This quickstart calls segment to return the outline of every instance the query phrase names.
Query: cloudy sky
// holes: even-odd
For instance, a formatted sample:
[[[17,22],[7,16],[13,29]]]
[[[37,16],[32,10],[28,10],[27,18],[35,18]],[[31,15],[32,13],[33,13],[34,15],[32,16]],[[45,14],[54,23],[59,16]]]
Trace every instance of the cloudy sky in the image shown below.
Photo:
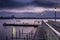
[[[0,0],[0,7],[19,7],[27,5],[33,5],[45,7],[51,7],[60,6],[60,0]]]
[[[20,13],[23,12],[23,14],[22,14],[23,16],[25,15],[26,16],[28,17],[30,15],[32,17],[33,15],[30,15],[32,11],[33,13],[41,13],[41,14],[44,13],[44,15],[46,15],[48,17],[47,15],[49,15],[49,16],[52,15],[51,17],[53,17],[54,16],[55,11],[58,11],[59,13],[57,13],[59,15],[60,12],[60,8],[59,7],[60,7],[60,0],[0,0],[0,17],[1,15],[5,16],[5,12],[8,12],[6,14],[7,17],[9,14],[11,14],[11,13]],[[39,14],[34,14],[35,17],[37,17],[37,15],[39,15],[38,17],[41,16]],[[30,12],[30,13],[26,14],[26,12]],[[57,9],[55,10],[55,7],[57,7]],[[52,13],[49,12],[54,11]],[[48,11],[47,13],[46,11]],[[4,13],[2,14],[2,13]],[[8,13],[8,14],[7,14]],[[50,13],[50,14],[49,13]],[[21,15],[21,14],[20,14]],[[26,15],[25,14],[26,14]],[[60,17],[60,16],[59,17]]]

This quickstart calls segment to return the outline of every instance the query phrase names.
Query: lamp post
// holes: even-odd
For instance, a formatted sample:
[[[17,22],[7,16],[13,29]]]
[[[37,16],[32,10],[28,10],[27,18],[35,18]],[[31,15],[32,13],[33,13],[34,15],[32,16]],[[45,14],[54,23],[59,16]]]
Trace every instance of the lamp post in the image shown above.
[[[55,8],[55,23],[56,21],[56,6]]]
[[[56,9],[57,4],[55,4],[55,24],[56,22],[56,13],[57,9],[56,11],[57,7]]]

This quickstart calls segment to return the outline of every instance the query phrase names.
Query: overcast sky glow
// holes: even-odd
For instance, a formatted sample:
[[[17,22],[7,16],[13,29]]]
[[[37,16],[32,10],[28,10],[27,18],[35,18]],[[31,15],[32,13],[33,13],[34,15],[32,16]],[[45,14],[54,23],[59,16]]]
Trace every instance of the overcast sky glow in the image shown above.
[[[20,13],[23,12],[21,13],[28,12],[39,13],[41,13],[47,11],[60,11],[60,8],[55,9],[53,8],[49,8],[37,7],[24,7],[26,8],[18,9],[4,9],[0,10],[0,12],[5,12],[3,11],[8,12]]]

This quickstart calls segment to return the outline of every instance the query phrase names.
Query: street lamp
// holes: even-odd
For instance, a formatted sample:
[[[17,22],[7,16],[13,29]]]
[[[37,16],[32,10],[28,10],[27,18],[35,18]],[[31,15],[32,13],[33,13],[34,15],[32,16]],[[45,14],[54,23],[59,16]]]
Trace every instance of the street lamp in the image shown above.
[[[60,3],[55,3],[55,23],[56,21],[56,17],[57,5]]]
[[[56,6],[55,8],[55,23],[56,21]]]

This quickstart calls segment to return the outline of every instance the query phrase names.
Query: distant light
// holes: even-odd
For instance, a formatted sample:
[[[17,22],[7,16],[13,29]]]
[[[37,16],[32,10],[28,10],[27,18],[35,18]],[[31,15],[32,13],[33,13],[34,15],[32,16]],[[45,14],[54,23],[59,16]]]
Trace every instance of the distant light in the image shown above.
[[[46,10],[49,11],[60,11],[60,8],[55,8],[57,9],[53,8],[50,8]]]

